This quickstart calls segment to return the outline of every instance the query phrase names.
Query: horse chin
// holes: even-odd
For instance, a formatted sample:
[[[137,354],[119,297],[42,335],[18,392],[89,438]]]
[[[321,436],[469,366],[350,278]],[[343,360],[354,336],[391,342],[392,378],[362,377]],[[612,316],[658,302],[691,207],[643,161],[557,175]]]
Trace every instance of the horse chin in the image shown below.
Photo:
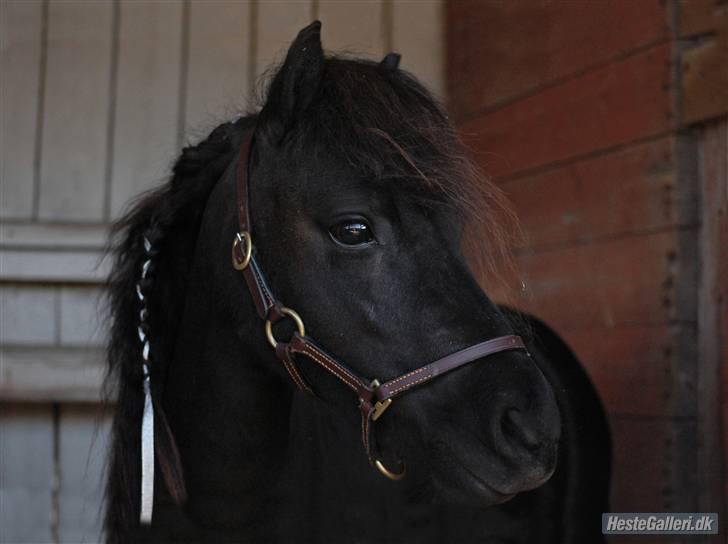
[[[484,508],[506,502],[514,497],[516,493],[507,493],[498,489],[484,477],[469,468],[463,463],[453,460],[448,460],[447,466],[442,466],[437,474],[433,474],[432,481],[437,501],[451,505],[457,505]]]

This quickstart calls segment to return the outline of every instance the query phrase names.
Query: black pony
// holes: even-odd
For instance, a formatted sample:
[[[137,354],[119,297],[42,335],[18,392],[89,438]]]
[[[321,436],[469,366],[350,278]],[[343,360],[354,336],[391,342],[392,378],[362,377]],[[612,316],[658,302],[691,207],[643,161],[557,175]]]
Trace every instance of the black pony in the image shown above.
[[[474,281],[461,250],[465,222],[474,227],[491,256],[503,257],[504,229],[500,194],[472,166],[447,118],[430,94],[388,56],[382,63],[323,56],[318,22],[300,32],[270,86],[261,112],[220,126],[201,144],[184,149],[169,183],[143,198],[116,228],[116,263],[109,281],[112,327],[108,352],[109,386],[116,398],[107,492],[105,529],[107,541],[306,542],[546,542],[596,542],[608,468],[603,418],[590,386],[570,352],[552,335],[549,345],[530,345],[534,358],[521,351],[503,352],[462,367],[398,398],[375,431],[387,462],[404,461],[407,475],[395,483],[371,469],[360,443],[356,399],[332,376],[301,356],[300,369],[317,396],[298,391],[269,346],[242,277],[231,265],[230,250],[237,229],[236,184],[240,146],[248,134],[256,133],[249,166],[251,215],[257,257],[277,295],[302,315],[308,331],[360,376],[392,377],[475,343],[511,333],[528,322],[493,304]],[[144,402],[141,337],[149,341],[158,476],[152,525],[140,525],[141,424]],[[590,433],[593,449],[574,447],[581,432]],[[557,448],[562,431],[571,443]],[[558,458],[564,462],[548,485]],[[568,390],[576,386],[583,400]]]

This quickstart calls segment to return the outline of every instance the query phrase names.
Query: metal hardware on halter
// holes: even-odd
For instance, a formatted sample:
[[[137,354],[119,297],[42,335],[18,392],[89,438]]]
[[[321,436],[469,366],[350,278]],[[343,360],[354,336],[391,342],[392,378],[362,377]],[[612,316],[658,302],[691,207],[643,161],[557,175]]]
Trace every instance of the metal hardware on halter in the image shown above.
[[[401,480],[406,474],[406,470],[403,466],[403,470],[399,473],[395,473],[387,469],[379,459],[375,459],[374,462],[375,467],[379,470],[380,473],[389,479],[395,481]]]
[[[376,421],[386,410],[391,404],[393,399],[388,398],[383,400],[377,401],[374,405],[372,416],[372,421]],[[370,384],[371,388],[375,391],[381,384],[376,378]]]
[[[243,141],[238,161],[238,212],[239,228],[233,244],[232,253],[233,266],[242,272],[259,317],[264,320],[266,338],[275,351],[296,386],[303,391],[312,392],[311,388],[297,367],[296,356],[302,356],[319,365],[353,391],[360,400],[360,408],[363,445],[371,464],[384,476],[392,480],[399,480],[405,476],[404,463],[401,472],[396,473],[386,468],[377,455],[376,438],[372,431],[372,426],[392,404],[393,398],[425,384],[445,373],[493,354],[513,350],[527,350],[521,338],[515,335],[500,336],[462,349],[384,382],[366,380],[319,346],[311,337],[306,336],[303,322],[298,314],[278,301],[269,287],[252,251],[251,227],[248,202],[249,167],[248,160],[253,138],[252,132]],[[295,323],[297,330],[288,341],[277,341],[273,335],[272,324],[284,317],[290,317]]]
[[[233,242],[232,253],[232,259],[233,267],[237,270],[244,270],[249,265],[252,255],[252,249],[253,247],[251,235],[248,231],[242,231],[237,233]],[[239,256],[236,252],[236,247],[243,259],[239,261]],[[242,247],[246,248],[243,251]],[[240,244],[246,244],[243,246]]]
[[[374,459],[374,465],[381,474],[390,480],[397,481],[403,478],[406,472],[406,469],[403,464],[401,472],[397,473],[391,471],[385,467],[381,460],[377,459]],[[379,419],[392,403],[392,398],[385,398],[387,399],[377,401],[374,405],[371,411],[371,421],[373,422]],[[369,384],[374,394],[381,385],[379,380],[375,379]]]
[[[290,317],[294,322],[301,337],[305,337],[305,328],[302,320],[298,313],[291,309],[286,307],[281,307],[279,311],[280,315]],[[272,326],[272,321],[268,318],[265,323],[265,331],[266,337],[270,345],[275,349],[278,344],[273,335]]]

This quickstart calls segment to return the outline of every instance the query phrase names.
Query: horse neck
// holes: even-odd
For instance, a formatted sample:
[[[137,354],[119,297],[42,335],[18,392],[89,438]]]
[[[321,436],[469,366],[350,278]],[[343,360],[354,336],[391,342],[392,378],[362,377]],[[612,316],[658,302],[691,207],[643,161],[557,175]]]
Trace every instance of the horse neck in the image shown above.
[[[272,363],[252,301],[244,286],[243,278],[229,265],[230,242],[221,233],[234,232],[232,215],[214,211],[227,208],[234,195],[228,183],[221,183],[213,192],[197,238],[198,242],[186,282],[184,307],[176,336],[174,355],[167,371],[162,401],[179,448],[188,494],[186,512],[198,525],[230,527],[234,532],[246,527],[245,537],[254,536],[256,528],[261,530],[265,512],[273,498],[270,476],[280,473],[286,453],[292,387]]]
[[[250,355],[248,347],[236,342],[234,332],[211,311],[205,311],[203,304],[190,304],[195,311],[183,320],[175,358],[169,373],[163,401],[180,452],[188,493],[187,511],[190,516],[206,525],[245,526],[258,523],[268,501],[272,499],[268,475],[279,473],[286,453],[291,389],[278,375],[262,370],[264,362]]]

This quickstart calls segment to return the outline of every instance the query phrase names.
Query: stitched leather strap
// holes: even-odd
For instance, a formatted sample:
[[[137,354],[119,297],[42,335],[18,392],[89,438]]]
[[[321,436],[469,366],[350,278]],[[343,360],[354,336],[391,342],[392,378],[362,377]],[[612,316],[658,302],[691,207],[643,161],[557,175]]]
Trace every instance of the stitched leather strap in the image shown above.
[[[246,233],[251,247],[252,255],[248,264],[242,271],[247,285],[255,304],[257,313],[261,319],[267,319],[270,310],[275,304],[275,300],[266,282],[262,271],[257,261],[255,253],[255,247],[250,230],[248,174],[250,150],[252,146],[253,132],[246,136],[241,148],[238,166],[238,183],[237,190],[239,230],[240,234]],[[233,259],[240,263],[245,260],[244,249],[241,243],[233,244]]]
[[[379,401],[390,399],[416,386],[424,384],[438,376],[481,358],[504,351],[520,349],[527,350],[520,336],[509,335],[488,340],[453,353],[394,379],[384,383],[376,389],[376,396]]]
[[[296,355],[304,356],[319,365],[353,391],[359,399],[361,418],[362,441],[370,462],[374,463],[379,455],[373,436],[372,429],[379,404],[381,410],[382,403],[389,403],[394,398],[415,387],[423,385],[443,374],[490,355],[510,350],[527,350],[522,339],[515,335],[502,336],[465,348],[378,385],[375,381],[362,378],[341,361],[329,354],[310,337],[295,332],[288,342],[277,342],[275,351],[295,385],[300,389],[309,393],[314,393],[296,365]],[[249,212],[249,155],[253,140],[253,132],[244,138],[240,153],[237,179],[239,234],[233,246],[233,262],[242,272],[260,318],[274,323],[286,317],[282,305],[275,297],[265,280],[264,274],[257,261]],[[251,252],[249,260],[245,264],[247,251]]]

